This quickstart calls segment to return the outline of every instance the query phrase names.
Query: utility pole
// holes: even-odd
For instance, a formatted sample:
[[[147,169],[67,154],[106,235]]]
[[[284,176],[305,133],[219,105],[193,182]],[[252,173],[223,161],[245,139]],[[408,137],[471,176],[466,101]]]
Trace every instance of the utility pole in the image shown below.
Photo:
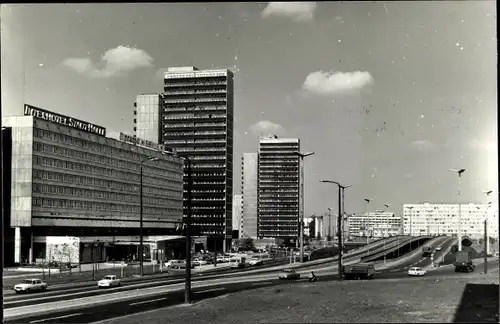
[[[300,234],[299,232],[300,248],[300,262],[303,263],[304,261],[304,236],[303,238],[304,230],[304,226],[305,201],[304,184],[305,180],[304,167],[304,157],[310,156],[314,154],[314,152],[302,153],[298,152],[294,152],[295,155],[299,157],[300,161],[300,207],[299,214],[300,212],[299,221],[299,228]]]
[[[192,184],[192,179],[191,162],[190,158],[185,157],[185,160],[187,164],[187,175],[188,195],[187,199],[188,207],[187,205],[186,226],[186,269],[185,292],[185,303],[190,305],[191,301],[191,235],[190,231],[191,223],[191,204],[192,196],[191,198]]]
[[[458,174],[458,225],[458,251],[462,251],[462,240],[461,219],[461,178],[462,174],[466,171],[465,167],[464,169],[449,169],[449,171],[454,172]]]
[[[328,228],[328,239],[330,242],[331,238],[331,208],[328,208],[328,215],[329,219]]]
[[[488,259],[487,250],[488,243],[487,240],[488,235],[487,232],[487,219],[485,219],[484,222],[484,272],[486,275],[487,271],[487,257]]]
[[[335,181],[329,180],[320,180],[320,182],[325,183],[330,183],[338,185],[338,207],[337,228],[337,232],[339,251],[338,262],[338,266],[339,280],[342,280],[342,262],[343,252],[342,231],[343,209],[343,199],[344,189],[351,186],[343,186],[339,183]]]

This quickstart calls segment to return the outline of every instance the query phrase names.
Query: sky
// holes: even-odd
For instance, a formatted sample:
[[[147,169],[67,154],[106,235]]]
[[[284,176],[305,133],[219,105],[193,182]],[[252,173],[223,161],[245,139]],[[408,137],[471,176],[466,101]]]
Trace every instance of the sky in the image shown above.
[[[322,178],[353,186],[345,190],[346,212],[365,212],[364,198],[372,199],[369,210],[383,209],[389,203],[389,210],[401,214],[401,204],[425,202],[486,202],[484,190],[494,190],[491,201],[498,203],[496,9],[494,1],[384,2],[350,2],[273,3],[102,4],[1,5],[2,116],[22,114],[23,102],[107,127],[109,134],[133,132],[133,103],[137,94],[162,92],[163,71],[172,66],[195,66],[200,69],[227,68],[235,72],[234,194],[241,188],[240,161],[243,152],[257,152],[259,136],[271,133],[283,137],[300,138],[302,152],[316,152],[305,160],[305,183],[306,215],[323,213],[330,207],[337,211],[336,186],[320,183]],[[458,175],[448,170],[465,168],[458,196]]]

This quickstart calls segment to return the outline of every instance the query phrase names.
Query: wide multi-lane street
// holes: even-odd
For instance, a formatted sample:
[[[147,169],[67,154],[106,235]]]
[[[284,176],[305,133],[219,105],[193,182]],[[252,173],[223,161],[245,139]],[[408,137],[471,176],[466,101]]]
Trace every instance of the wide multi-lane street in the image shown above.
[[[53,286],[45,292],[23,295],[15,295],[11,292],[4,292],[4,314],[6,323],[86,323],[113,318],[126,314],[130,314],[182,303],[184,299],[184,278],[141,278],[141,280],[124,282],[122,287],[98,290],[95,283],[83,283],[78,286],[61,285]],[[194,301],[254,288],[294,283],[306,280],[311,270],[319,277],[318,283],[338,279],[337,260],[331,259],[314,261],[310,263],[289,265],[296,268],[297,272],[301,274],[301,280],[289,281],[278,280],[278,273],[287,266],[271,264],[258,268],[253,268],[232,272],[199,274],[193,277],[192,288]],[[377,263],[378,270],[375,280],[391,279],[412,280],[420,280],[423,278],[408,278],[408,267],[415,266],[425,267],[430,265],[430,258],[422,256],[421,249],[416,249],[403,258],[395,261],[391,260],[385,264]],[[437,252],[444,253],[454,240],[446,237],[432,238],[427,244],[434,249],[438,246],[442,246],[442,250]],[[428,271],[427,278],[456,275],[452,266],[446,266]],[[343,264],[351,264],[359,262],[359,253],[368,249],[361,249],[347,256]],[[492,270],[498,267],[498,261],[488,263],[488,269]],[[383,246],[370,250],[373,254],[384,249]],[[476,261],[477,269],[481,269],[480,261]]]
[[[131,286],[102,291],[95,291],[92,297],[83,298],[73,293],[59,292],[55,296],[61,306],[66,303],[73,302],[76,307],[58,311],[58,302],[48,300],[41,294],[35,294],[28,296],[21,296],[19,300],[29,301],[30,306],[17,307],[13,302],[17,299],[7,297],[5,307],[6,323],[87,323],[107,319],[182,303],[184,299],[184,283],[167,284],[155,283],[153,287],[139,289]],[[298,270],[302,275],[302,279],[295,281],[288,281],[278,280],[276,272],[241,277],[210,279],[193,283],[193,300],[195,301],[254,288],[287,284],[295,284],[305,281],[309,270]],[[338,280],[336,266],[330,266],[318,265],[315,272],[319,278],[318,285],[325,281]],[[419,280],[424,278],[408,277],[407,271],[402,270],[394,273],[388,269],[377,274],[375,280],[388,279]],[[438,278],[444,276],[458,276],[462,274],[455,274],[453,267],[448,266],[428,272],[426,278]],[[17,313],[28,312],[28,308],[40,315],[27,315],[9,321],[8,316]],[[488,263],[488,271],[498,270],[498,261]],[[55,310],[49,313],[39,312],[42,310],[51,308]],[[477,268],[482,269],[482,263],[478,263]],[[102,303],[94,303],[102,298]]]

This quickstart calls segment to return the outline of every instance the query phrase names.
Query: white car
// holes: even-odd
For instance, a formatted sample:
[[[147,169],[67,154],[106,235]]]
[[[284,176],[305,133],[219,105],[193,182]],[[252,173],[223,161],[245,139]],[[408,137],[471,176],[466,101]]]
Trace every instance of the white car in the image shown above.
[[[437,251],[441,251],[442,247],[440,246],[438,246],[434,249]]]
[[[100,288],[117,286],[118,288],[121,284],[121,280],[119,279],[114,275],[107,275],[102,279],[98,281],[98,287]]]
[[[15,293],[27,293],[35,291],[44,291],[46,290],[48,285],[40,280],[41,279],[24,279],[26,280],[22,280],[20,284],[15,285],[14,288]]]
[[[411,276],[425,276],[427,272],[427,271],[419,267],[413,267],[408,270],[408,275]]]
[[[206,263],[208,262],[200,259],[197,259],[192,262],[195,266],[200,266],[208,264]]]
[[[262,265],[263,263],[264,262],[260,259],[252,259],[249,261],[249,265],[252,266]]]
[[[166,268],[171,268],[175,266],[179,266],[179,267],[183,265],[185,268],[185,260],[170,260],[164,264]]]

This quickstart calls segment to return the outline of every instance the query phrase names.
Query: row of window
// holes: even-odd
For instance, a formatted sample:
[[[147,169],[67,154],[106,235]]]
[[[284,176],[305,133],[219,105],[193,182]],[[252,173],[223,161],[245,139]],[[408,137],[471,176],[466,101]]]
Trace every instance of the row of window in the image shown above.
[[[80,201],[64,199],[46,198],[33,198],[33,205],[37,207],[52,207],[68,209],[81,209],[89,211],[110,212],[115,212],[140,213],[140,207],[133,205],[127,205],[85,201]],[[181,209],[152,207],[144,206],[143,209],[143,213],[151,215],[180,215]]]
[[[88,140],[62,134],[46,130],[35,128],[34,131],[34,136],[38,138],[46,139],[71,145],[77,146],[88,149],[94,151],[123,158],[127,160],[141,161],[145,156],[131,151],[118,148],[106,145],[100,143],[92,142]],[[104,162],[109,164],[113,162],[108,161]],[[83,157],[89,160],[92,158]]]
[[[109,166],[138,171],[140,168],[140,164],[125,161],[96,154],[51,145],[35,142],[34,145],[34,151],[54,154],[80,160],[83,160],[95,163],[100,163]],[[160,176],[181,177],[180,172],[184,166],[180,163],[178,164],[165,165],[165,169],[158,168],[153,165],[145,165],[143,168],[151,173],[156,174]],[[141,160],[146,157],[141,156]]]
[[[63,182],[69,184],[78,184],[82,185],[106,188],[128,192],[137,192],[139,189],[139,183],[133,184],[99,178],[90,177],[79,175],[65,174],[51,171],[39,170],[33,170],[33,175],[34,179],[42,179]],[[176,183],[172,184],[169,186],[167,181],[163,181],[153,178],[147,178],[152,180],[143,185],[143,190],[147,190],[146,184],[149,186],[153,185],[164,189],[169,187],[173,190],[165,190],[165,194],[171,197],[177,197],[177,190],[182,190],[182,184]]]
[[[138,193],[134,195],[105,191],[93,190],[78,188],[34,183],[33,185],[34,193],[49,194],[54,195],[79,197],[93,199],[99,199],[130,203],[135,204],[139,204],[140,202]],[[183,194],[177,193],[179,199],[171,199],[163,197],[159,198],[144,195],[143,200],[143,204],[166,206],[183,206],[180,202]]]
[[[112,168],[106,168],[98,166],[50,158],[34,156],[35,165],[39,165],[47,167],[51,167],[69,170],[81,173],[89,173],[101,176],[105,176],[120,179],[125,179],[131,181],[140,181],[140,174],[138,173],[125,172]],[[164,171],[163,174],[171,179],[179,179],[179,181],[165,180],[171,185],[179,184],[183,176],[178,172]],[[150,181],[150,177],[147,176],[151,174],[147,168],[144,168],[143,181],[146,183]]]

